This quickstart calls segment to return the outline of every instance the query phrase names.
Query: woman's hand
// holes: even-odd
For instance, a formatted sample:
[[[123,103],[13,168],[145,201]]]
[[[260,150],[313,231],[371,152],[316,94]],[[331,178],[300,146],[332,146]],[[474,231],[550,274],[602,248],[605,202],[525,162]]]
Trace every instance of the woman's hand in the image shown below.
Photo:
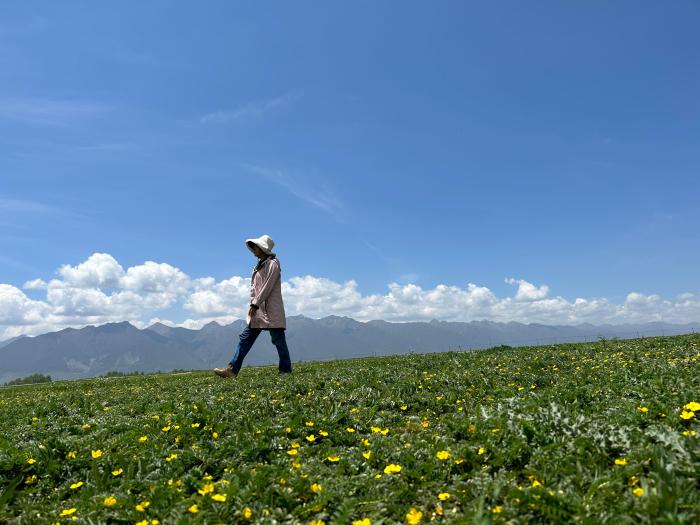
[[[249,308],[248,316],[251,318],[255,315],[255,313],[258,308],[252,305]]]

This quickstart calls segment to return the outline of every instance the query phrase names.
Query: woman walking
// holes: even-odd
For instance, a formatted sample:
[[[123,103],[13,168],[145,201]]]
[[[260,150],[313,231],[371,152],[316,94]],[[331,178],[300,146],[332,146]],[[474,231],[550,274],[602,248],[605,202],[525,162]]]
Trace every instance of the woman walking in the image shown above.
[[[257,239],[246,239],[246,246],[258,259],[258,264],[254,267],[251,279],[250,303],[246,322],[246,326],[240,335],[237,349],[233,358],[226,368],[215,368],[213,373],[224,378],[234,377],[239,373],[246,355],[250,350],[261,331],[267,329],[270,333],[272,342],[277,349],[279,357],[279,374],[292,372],[291,361],[285,337],[286,321],[281,289],[281,267],[275,253],[271,253],[275,242],[267,235],[263,235]]]

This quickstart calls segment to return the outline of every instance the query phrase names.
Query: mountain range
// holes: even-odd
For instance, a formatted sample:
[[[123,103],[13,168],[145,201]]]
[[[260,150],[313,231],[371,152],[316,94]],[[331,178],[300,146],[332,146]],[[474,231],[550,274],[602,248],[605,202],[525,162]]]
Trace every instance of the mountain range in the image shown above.
[[[233,357],[245,320],[238,320],[225,326],[212,321],[198,330],[167,326],[158,322],[142,330],[127,322],[113,323],[76,329],[69,328],[32,337],[23,336],[0,342],[0,383],[35,373],[48,374],[54,379],[73,379],[101,375],[110,371],[129,372],[139,371],[148,372],[181,369],[204,369],[224,365]],[[487,321],[457,322],[438,321],[397,323],[380,320],[360,322],[348,317],[330,316],[318,319],[298,315],[287,317],[287,340],[293,362],[408,353],[421,353],[482,348],[503,345],[516,346],[574,342],[616,337],[620,338],[687,333],[700,330],[700,323],[680,325],[660,322],[639,324],[605,325],[557,325],[506,323]],[[243,365],[269,365],[277,363],[277,354],[267,332],[262,332]]]

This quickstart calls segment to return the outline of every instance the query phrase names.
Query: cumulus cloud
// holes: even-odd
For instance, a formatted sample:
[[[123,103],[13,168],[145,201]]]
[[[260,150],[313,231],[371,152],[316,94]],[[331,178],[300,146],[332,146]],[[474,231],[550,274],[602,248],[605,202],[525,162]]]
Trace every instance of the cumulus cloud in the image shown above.
[[[10,284],[0,284],[0,340],[23,334],[34,335],[67,327],[79,327],[127,320],[141,328],[160,322],[167,325],[198,329],[212,321],[227,324],[246,316],[249,299],[250,276],[233,276],[218,281],[210,276],[192,277],[168,263],[149,261],[124,269],[114,257],[105,253],[95,253],[76,266],[64,265],[57,270],[57,277],[47,281],[37,278],[23,283],[24,290],[45,290],[45,299],[31,299],[20,289]],[[657,294],[629,293],[620,305],[605,298],[576,298],[572,300],[550,295],[549,286],[510,277],[504,281],[517,287],[513,296],[499,298],[487,287],[470,282],[463,286],[440,284],[427,290],[413,283],[388,283],[386,293],[363,294],[355,280],[337,282],[324,277],[306,275],[290,277],[281,284],[287,316],[300,314],[315,318],[331,315],[344,315],[363,321],[382,319],[395,322],[440,320],[455,321],[490,320],[494,321],[550,324],[613,323],[661,321],[680,323],[700,321],[700,295],[688,292],[678,295],[674,301],[664,299]]]

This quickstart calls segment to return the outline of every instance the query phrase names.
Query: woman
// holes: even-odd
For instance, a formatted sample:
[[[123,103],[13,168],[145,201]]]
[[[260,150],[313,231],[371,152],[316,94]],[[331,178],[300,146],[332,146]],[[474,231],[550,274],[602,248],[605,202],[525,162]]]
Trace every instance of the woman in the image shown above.
[[[276,346],[279,357],[279,374],[292,372],[290,356],[285,337],[286,321],[281,291],[281,267],[276,255],[271,251],[275,242],[266,234],[256,239],[246,239],[246,246],[258,259],[258,264],[254,267],[251,279],[250,305],[246,321],[247,325],[239,336],[238,347],[233,358],[226,368],[215,368],[213,373],[224,378],[236,377],[242,366],[244,358],[250,350],[261,331],[266,329],[270,332],[272,343]]]

